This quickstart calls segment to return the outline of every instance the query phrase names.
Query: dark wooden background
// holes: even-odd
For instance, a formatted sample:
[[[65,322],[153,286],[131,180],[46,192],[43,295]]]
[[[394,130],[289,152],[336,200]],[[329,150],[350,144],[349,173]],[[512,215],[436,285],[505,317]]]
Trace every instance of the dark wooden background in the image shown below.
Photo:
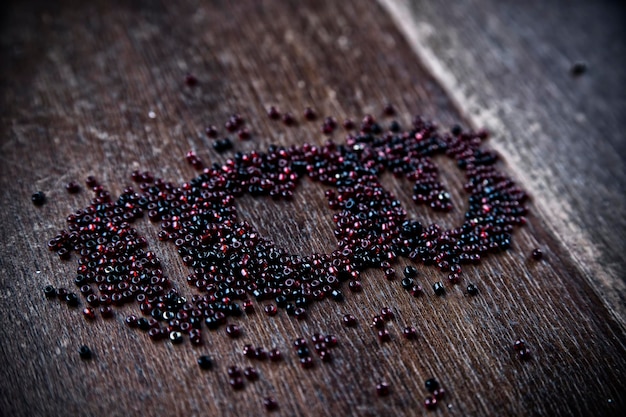
[[[624,8],[616,2],[524,2],[524,6],[484,0],[459,2],[429,1],[280,1],[186,2],[111,1],[27,1],[4,5],[1,30],[0,291],[0,416],[263,415],[262,397],[273,394],[280,405],[274,416],[517,415],[621,415],[626,408],[626,379],[624,283],[625,186],[623,133],[626,129]],[[464,282],[475,281],[481,294],[469,299],[458,286],[443,297],[412,298],[395,282],[387,282],[380,271],[367,271],[362,294],[349,294],[345,302],[316,304],[306,322],[294,322],[282,314],[270,320],[260,313],[240,319],[244,337],[232,341],[223,332],[211,333],[203,348],[154,342],[123,325],[124,310],[112,320],[87,323],[77,310],[43,299],[44,284],[71,287],[75,264],[61,262],[46,249],[46,241],[64,227],[66,214],[89,203],[89,194],[67,195],[63,184],[95,174],[115,195],[126,186],[132,169],[146,169],[178,183],[195,175],[183,157],[192,148],[206,161],[222,161],[232,154],[216,155],[202,131],[209,123],[221,126],[231,113],[242,113],[254,133],[251,141],[236,143],[236,150],[264,149],[268,144],[322,143],[319,123],[302,122],[301,111],[310,104],[322,115],[360,118],[365,112],[378,115],[387,100],[396,105],[402,123],[418,112],[446,127],[458,122],[468,127],[487,127],[495,133],[490,145],[503,154],[504,168],[533,195],[528,225],[514,235],[513,249],[464,272]],[[295,253],[330,252],[335,244],[321,186],[305,181],[289,204],[245,198],[237,203],[240,215],[277,243]],[[383,179],[414,217],[451,227],[461,221],[464,203],[461,173],[444,163],[443,176],[458,206],[449,215],[438,215],[411,205],[409,184],[389,177]],[[237,353],[248,342],[285,351],[284,364],[258,363],[261,379],[237,393],[227,385],[226,367],[256,365]],[[333,364],[300,369],[290,346],[292,339],[318,331],[336,334],[340,341]],[[156,230],[146,222],[136,224],[162,258],[166,273],[185,292],[186,270],[171,247],[156,243]],[[368,325],[369,318],[386,305],[395,309],[391,343],[381,345]],[[449,392],[436,413],[423,410],[424,380],[433,375]],[[266,119],[265,107],[271,103],[300,117],[300,126],[289,128]],[[533,360],[523,363],[512,353],[512,342],[521,336],[533,350]],[[194,362],[200,353],[214,356],[216,369],[202,373]],[[420,280],[425,286],[444,277],[436,269],[420,267]],[[405,324],[418,327],[419,339],[410,343],[399,336]],[[383,379],[391,382],[391,396],[376,397],[374,384]],[[96,352],[92,361],[80,361],[76,349],[86,343]],[[49,202],[39,209],[30,202],[32,192],[44,190]],[[346,312],[357,316],[360,326],[346,330],[339,321]],[[589,71],[574,78],[569,69],[575,61],[586,61]],[[528,256],[535,246],[544,249],[546,260],[534,263]],[[190,89],[183,82],[188,71],[198,76],[198,86]]]

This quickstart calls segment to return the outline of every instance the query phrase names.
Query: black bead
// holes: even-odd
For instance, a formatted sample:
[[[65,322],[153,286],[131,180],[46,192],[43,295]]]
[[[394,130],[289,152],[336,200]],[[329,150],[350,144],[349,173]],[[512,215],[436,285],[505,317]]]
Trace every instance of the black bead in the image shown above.
[[[335,301],[340,302],[344,300],[344,296],[341,290],[336,289],[331,292],[331,296]]]
[[[426,389],[430,392],[432,392],[440,387],[439,383],[435,378],[431,378],[425,381],[425,385]]]
[[[436,295],[441,296],[445,294],[445,287],[444,287],[442,282],[435,282],[433,285],[433,289]]]
[[[405,277],[410,278],[414,278],[417,276],[418,272],[418,271],[415,267],[411,266],[406,266],[404,269],[404,273]]]
[[[41,191],[35,192],[37,193],[32,194],[31,199],[34,205],[39,206],[43,205],[44,204],[46,199],[45,194]]]
[[[82,359],[90,359],[92,356],[92,352],[90,348],[88,346],[84,345],[79,348],[79,354]]]
[[[213,362],[209,356],[204,355],[199,357],[198,356],[197,362],[200,368],[204,370],[208,370],[212,368],[213,364]]]
[[[44,295],[48,298],[52,298],[56,296],[56,290],[52,285],[48,285],[44,287],[43,292],[44,290]]]
[[[79,299],[76,293],[69,293],[65,296],[65,300],[68,306],[73,307],[77,307],[79,304]]]
[[[471,283],[467,285],[467,293],[472,296],[474,296],[478,294],[478,289],[475,284]]]

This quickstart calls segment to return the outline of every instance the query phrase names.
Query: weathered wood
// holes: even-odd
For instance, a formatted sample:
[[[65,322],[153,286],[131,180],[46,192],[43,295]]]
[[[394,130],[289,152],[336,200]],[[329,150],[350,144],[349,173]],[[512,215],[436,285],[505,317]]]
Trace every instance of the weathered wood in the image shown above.
[[[322,115],[358,117],[367,112],[379,115],[384,102],[394,102],[405,124],[417,112],[448,126],[461,119],[448,95],[428,73],[383,8],[367,2],[190,2],[17,2],[7,8],[1,34],[2,132],[1,199],[0,305],[3,341],[0,345],[0,414],[9,416],[80,415],[263,415],[261,398],[274,394],[281,407],[271,415],[428,415],[421,404],[426,394],[424,379],[435,375],[449,391],[438,412],[453,415],[619,415],[626,406],[625,332],[589,284],[580,266],[554,237],[554,219],[546,211],[539,183],[554,181],[551,171],[537,171],[526,145],[511,146],[505,131],[496,129],[494,144],[535,197],[527,227],[515,234],[513,249],[464,272],[465,280],[477,282],[482,293],[474,299],[464,295],[461,287],[450,289],[443,299],[429,293],[416,300],[378,271],[365,272],[362,294],[349,294],[345,302],[316,304],[305,322],[291,321],[283,314],[269,320],[260,311],[239,321],[245,332],[240,340],[231,340],[222,331],[210,334],[202,348],[149,342],[146,336],[123,325],[123,310],[112,320],[87,323],[77,311],[44,299],[41,289],[46,284],[71,287],[75,263],[62,263],[46,249],[46,241],[63,227],[66,214],[89,203],[89,194],[68,195],[62,187],[68,181],[94,174],[114,193],[120,193],[133,169],[148,169],[169,180],[181,182],[195,175],[183,158],[191,148],[207,161],[223,161],[228,155],[217,155],[202,132],[208,124],[222,124],[233,111],[243,114],[254,132],[253,140],[236,143],[237,150],[264,149],[269,144],[322,143],[318,121],[288,128],[265,117],[265,106],[272,104],[299,115],[310,104]],[[304,181],[290,204],[247,198],[238,202],[239,213],[268,237],[297,254],[332,250],[335,243],[321,185]],[[291,347],[292,339],[318,331],[337,334],[339,341],[333,364],[301,370]],[[163,260],[167,274],[184,292],[186,271],[172,247],[157,243],[155,228],[146,221],[136,224]],[[462,208],[442,217],[411,205],[409,183],[387,176],[384,183],[395,192],[413,216],[450,226],[461,220]],[[227,386],[226,367],[233,364],[257,366],[262,378],[238,393]],[[381,346],[367,322],[383,306],[394,306],[397,318],[389,326],[394,341]],[[244,343],[281,348],[287,359],[281,364],[250,362],[239,353]],[[459,207],[464,206],[460,172],[442,162],[444,177]],[[533,348],[533,360],[523,363],[513,356],[511,345],[520,336]],[[194,362],[198,355],[208,353],[216,359],[216,369],[202,373]],[[443,276],[436,269],[420,267],[420,280],[426,287]],[[377,398],[374,387],[381,378],[393,383],[390,397]],[[403,341],[400,330],[410,323],[421,333],[416,342]],[[76,349],[85,342],[96,352],[93,361],[80,361]],[[348,311],[360,320],[357,329],[342,328],[339,318]],[[29,195],[40,189],[47,193],[48,204],[34,208]],[[548,253],[545,262],[529,261],[530,250],[540,245]],[[200,85],[191,89],[183,84],[187,71],[197,75]],[[535,179],[520,174],[525,169],[538,173]],[[573,206],[579,214],[593,205]],[[581,234],[584,244],[595,239]]]

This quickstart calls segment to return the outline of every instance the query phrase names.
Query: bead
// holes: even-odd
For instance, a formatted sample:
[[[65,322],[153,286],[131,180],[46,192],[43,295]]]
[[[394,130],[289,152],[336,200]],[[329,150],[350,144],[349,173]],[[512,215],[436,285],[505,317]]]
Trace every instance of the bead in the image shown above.
[[[234,390],[240,390],[244,388],[244,381],[242,377],[238,376],[237,376],[229,379],[229,383]]]
[[[313,368],[314,364],[313,360],[310,356],[306,356],[299,359],[302,368],[307,369]]]
[[[246,367],[243,372],[245,377],[250,381],[255,381],[259,379],[259,377],[258,373],[256,369],[252,367]]]
[[[316,119],[317,118],[317,114],[316,113],[312,108],[308,107],[304,110],[304,116],[306,120],[312,121]]]
[[[437,399],[433,396],[427,396],[424,401],[424,405],[427,410],[433,410],[437,408]]]
[[[434,378],[430,378],[425,381],[425,387],[429,392],[433,392],[440,387],[439,382]]]
[[[84,317],[89,320],[94,320],[96,316],[95,315],[95,311],[90,307],[85,307],[82,312]]]
[[[212,369],[213,365],[213,361],[212,360],[209,356],[205,355],[198,357],[197,362],[198,365],[201,369],[206,370]]]
[[[169,338],[172,344],[181,344],[183,341],[183,337],[182,333],[177,331],[174,331],[169,334]]]
[[[230,324],[226,326],[226,332],[230,338],[238,338],[241,334],[241,330],[239,326],[235,324]]]
[[[263,360],[267,359],[268,355],[266,351],[261,347],[259,347],[255,349],[254,354],[254,358],[258,360]]]
[[[268,354],[270,361],[274,362],[278,362],[282,360],[282,354],[279,349],[275,348],[271,350],[270,350]]]
[[[278,408],[278,404],[276,400],[272,397],[270,396],[263,398],[263,404],[265,408],[269,411],[272,411],[277,409]]]
[[[349,288],[352,292],[357,293],[362,291],[362,286],[361,282],[357,280],[350,281]]]
[[[69,307],[77,307],[79,304],[79,299],[76,293],[69,293],[65,295],[65,301]]]
[[[241,370],[238,366],[232,365],[227,368],[227,372],[228,376],[233,377],[240,377],[242,374]]]
[[[87,346],[86,345],[82,345],[78,350],[80,358],[85,360],[87,359],[91,359],[92,357],[92,353],[91,349]]]
[[[403,271],[405,277],[410,278],[414,278],[418,275],[418,271],[415,267],[411,266],[406,266]]]
[[[386,396],[390,394],[390,386],[388,382],[383,381],[376,384],[376,392],[378,396]]]
[[[108,306],[104,306],[100,307],[100,314],[102,317],[106,319],[114,317],[113,316],[113,311],[111,307],[107,305]]]
[[[56,290],[52,285],[48,285],[44,287],[43,291],[46,298],[54,298],[56,295]]]
[[[372,327],[374,327],[378,329],[382,329],[385,325],[385,320],[382,315],[377,315],[373,317],[372,322]]]
[[[45,203],[46,199],[45,194],[41,191],[35,192],[37,193],[32,194],[31,199],[34,205],[39,206],[41,206]]]
[[[356,318],[353,315],[349,314],[345,314],[342,319],[343,323],[346,327],[352,327],[356,326],[357,322]]]
[[[445,289],[442,283],[440,282],[435,282],[433,285],[433,289],[435,294],[438,296],[443,296],[445,293]]]
[[[417,330],[412,326],[408,326],[403,329],[403,334],[406,339],[411,340],[417,339]]]
[[[433,391],[433,395],[437,400],[441,400],[445,395],[445,391],[442,387],[438,388]]]
[[[268,304],[264,306],[264,312],[269,316],[274,316],[277,314],[278,310],[275,304]]]
[[[479,293],[478,289],[475,284],[471,283],[467,285],[467,293],[471,296],[475,296]]]
[[[537,248],[533,250],[531,255],[534,260],[541,260],[543,257],[543,253],[541,249],[539,248]]]
[[[377,335],[378,333],[378,338],[380,342],[387,342],[391,340],[391,337],[389,331],[386,329],[379,329]]]
[[[525,348],[526,347],[525,342],[523,339],[519,339],[515,341],[513,345],[514,349],[514,350],[519,351]]]
[[[383,309],[382,307],[380,314],[384,320],[389,321],[389,320],[393,320],[395,316],[392,310],[388,307],[384,307]]]
[[[69,181],[65,186],[66,189],[69,193],[74,194],[79,192],[80,190],[80,184],[74,181]]]

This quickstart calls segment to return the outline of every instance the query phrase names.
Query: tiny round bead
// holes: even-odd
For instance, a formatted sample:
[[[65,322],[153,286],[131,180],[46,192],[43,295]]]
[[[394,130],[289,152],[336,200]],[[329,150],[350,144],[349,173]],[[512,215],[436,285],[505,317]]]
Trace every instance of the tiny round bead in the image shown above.
[[[275,304],[268,304],[264,306],[264,312],[269,316],[274,316],[277,314],[278,310]]]
[[[233,389],[238,390],[240,390],[244,388],[244,381],[242,377],[241,376],[237,376],[229,379],[229,383]]]
[[[308,345],[305,338],[298,338],[294,340],[293,345],[296,349],[297,348]]]
[[[543,257],[543,253],[541,249],[539,248],[537,248],[533,250],[531,255],[534,260],[541,260]]]
[[[274,106],[270,106],[268,110],[267,111],[268,117],[273,120],[277,120],[281,117],[280,113]]]
[[[355,293],[363,291],[362,290],[362,284],[360,281],[356,280],[353,280],[349,282],[349,289],[353,292]]]
[[[203,355],[203,356],[198,357],[197,362],[199,367],[204,370],[208,370],[212,368],[213,367],[213,363],[212,359],[208,356],[207,355]]]
[[[478,289],[476,285],[472,283],[471,283],[467,285],[467,292],[470,296],[474,296],[478,294]]]
[[[259,378],[259,376],[258,372],[255,368],[251,367],[246,367],[243,372],[245,377],[249,380],[252,381],[258,380]]]
[[[313,359],[309,356],[305,356],[305,357],[300,358],[300,363],[303,369],[309,369],[313,367],[314,365]]]
[[[282,360],[282,354],[279,349],[275,348],[271,350],[270,351],[268,354],[270,361],[274,362],[278,362]]]
[[[48,285],[44,287],[43,291],[46,298],[54,298],[56,295],[56,290],[52,285]]]
[[[69,181],[65,186],[66,189],[69,193],[74,194],[79,192],[80,191],[80,187],[79,183],[74,181]]]
[[[241,370],[238,366],[234,365],[233,366],[229,366],[227,369],[227,374],[231,377],[240,377],[242,373],[241,374]]]
[[[324,342],[327,346],[331,348],[336,346],[338,345],[338,341],[335,335],[326,335],[324,338]]]
[[[174,344],[179,344],[183,342],[183,337],[182,333],[177,331],[174,331],[170,333],[169,336],[170,341]]]
[[[241,330],[239,326],[235,324],[230,324],[226,326],[226,333],[232,338],[238,338],[241,334]]]
[[[381,309],[381,313],[380,313],[384,320],[389,321],[389,320],[393,320],[395,316],[391,308],[387,307],[385,307]]]
[[[96,316],[95,317],[95,312],[91,307],[87,307],[83,309],[83,313],[82,311],[84,317],[89,320],[94,320]]]
[[[531,353],[530,349],[526,347],[527,348],[520,349],[518,353],[520,358],[523,360],[527,360],[531,359]]]
[[[254,354],[254,358],[258,360],[265,360],[268,358],[268,354],[267,353],[262,347],[259,347],[255,349]]]
[[[434,378],[430,378],[425,381],[425,388],[430,392],[432,392],[440,387],[439,382]]]
[[[525,342],[523,339],[519,339],[515,341],[513,345],[514,349],[514,350],[519,351],[525,348]]]
[[[443,296],[445,293],[445,287],[444,287],[442,282],[435,282],[433,285],[433,289],[435,294],[438,296]]]
[[[415,267],[411,266],[406,266],[404,269],[404,276],[408,278],[414,278],[418,275],[418,271]]]
[[[378,331],[378,338],[382,343],[387,342],[391,340],[391,337],[389,331],[386,329],[382,329]]]
[[[82,345],[79,349],[78,352],[79,352],[79,356],[83,359],[89,359],[92,357],[92,353],[91,349],[87,346],[86,345]]]
[[[102,317],[108,319],[108,318],[112,318],[114,314],[113,313],[113,309],[109,306],[108,305],[100,307],[100,313]]]
[[[374,327],[378,329],[380,329],[384,328],[385,324],[385,320],[382,315],[377,315],[373,317],[372,322],[372,327]]]
[[[41,191],[35,192],[37,193],[32,194],[31,199],[34,205],[39,206],[43,205],[45,203],[46,199],[45,194]]]
[[[428,396],[424,401],[424,405],[427,410],[433,410],[437,408],[437,399],[433,396]]]
[[[378,396],[385,396],[389,395],[390,391],[390,386],[388,382],[382,381],[383,382],[379,382],[376,386],[376,392]]]
[[[433,395],[437,400],[441,400],[445,395],[445,391],[442,387],[438,388],[433,391]]]
[[[263,404],[265,408],[269,411],[270,411],[274,410],[278,408],[278,404],[277,402],[273,397],[269,396],[263,399]]]
[[[304,110],[304,116],[306,120],[312,121],[316,119],[317,118],[317,114],[316,113],[312,108],[308,107]]]
[[[411,326],[408,326],[403,329],[403,334],[405,338],[409,340],[413,340],[417,338],[417,331],[415,327]]]
[[[357,322],[356,317],[350,314],[347,314],[343,316],[342,320],[344,325],[348,327],[352,327],[356,326]]]

